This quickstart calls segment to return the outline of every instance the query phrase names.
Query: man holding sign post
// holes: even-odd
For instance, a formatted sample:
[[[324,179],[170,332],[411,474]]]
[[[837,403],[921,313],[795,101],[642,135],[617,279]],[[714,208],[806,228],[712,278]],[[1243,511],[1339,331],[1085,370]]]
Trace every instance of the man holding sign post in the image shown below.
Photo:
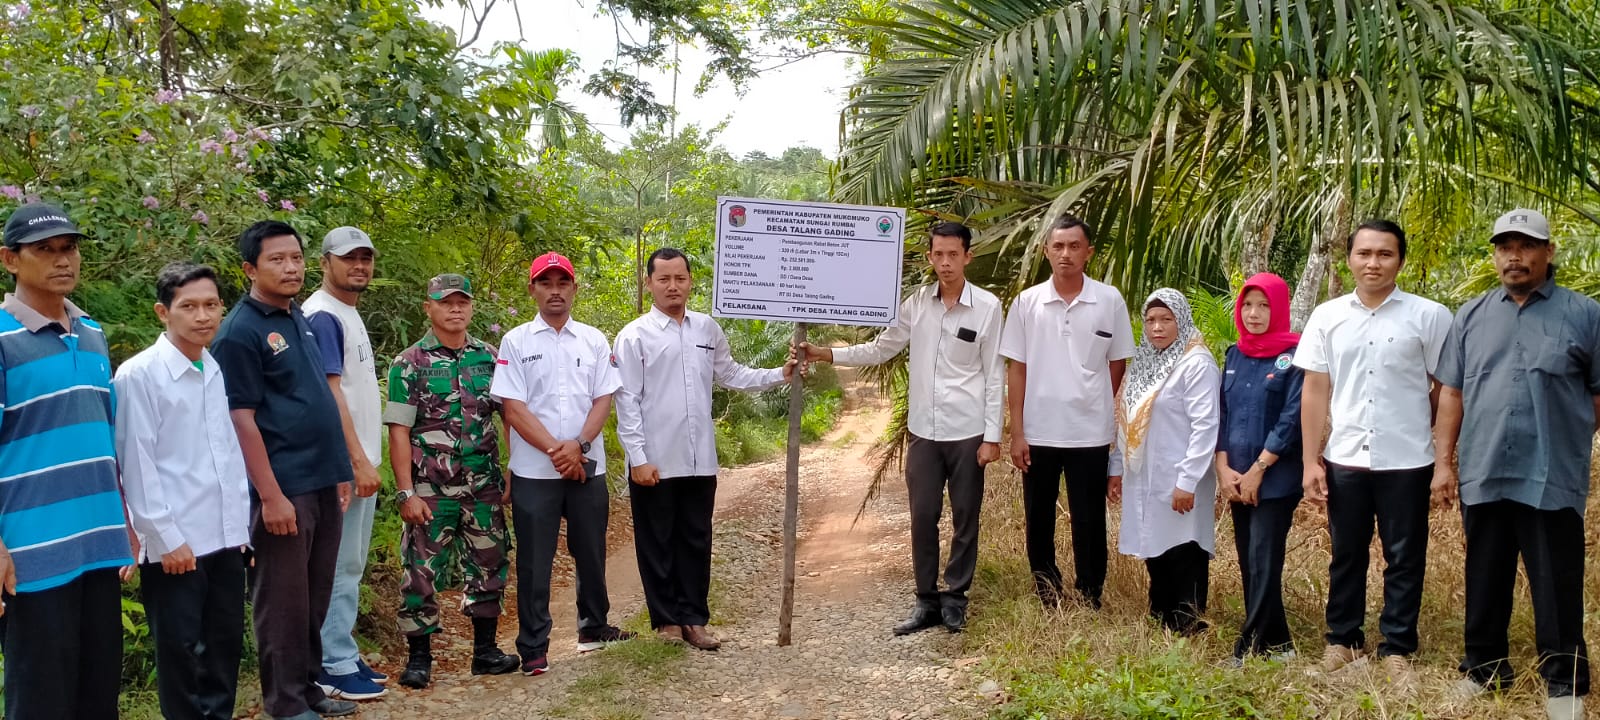
[[[686,309],[693,282],[688,259],[679,249],[661,248],[652,253],[646,265],[646,286],[654,301],[651,311],[629,323],[616,337],[615,350],[622,385],[616,396],[618,435],[630,465],[630,499],[634,521],[636,551],[652,627],[665,639],[683,641],[700,650],[716,650],[721,643],[708,632],[713,512],[718,464],[712,415],[712,383],[738,390],[760,391],[789,379],[795,363],[792,359],[783,367],[763,370],[746,367],[733,360],[725,333],[708,315]]]
[[[960,223],[944,222],[931,228],[928,258],[938,282],[918,288],[902,303],[898,322],[869,343],[833,349],[801,344],[804,359],[848,365],[874,365],[888,361],[910,345],[909,438],[905,467],[911,517],[911,538],[917,602],[909,618],[894,628],[895,635],[904,635],[941,625],[953,633],[965,627],[967,596],[975,571],[984,466],[1000,458],[1004,377],[998,346],[1003,324],[1001,304],[996,296],[965,281],[964,270],[971,260],[971,231]],[[953,528],[943,593],[938,589],[939,527],[948,482]]]

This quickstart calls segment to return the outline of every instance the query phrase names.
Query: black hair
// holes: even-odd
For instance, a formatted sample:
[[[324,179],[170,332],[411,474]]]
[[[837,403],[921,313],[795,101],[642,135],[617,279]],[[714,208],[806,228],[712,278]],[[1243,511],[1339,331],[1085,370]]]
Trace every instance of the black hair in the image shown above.
[[[938,223],[931,227],[929,232],[931,249],[931,238],[935,236],[956,237],[960,239],[964,250],[970,251],[971,247],[972,234],[971,229],[960,223],[947,221]]]
[[[159,271],[156,282],[157,299],[160,304],[170,307],[178,289],[198,280],[208,279],[220,289],[220,283],[214,269],[209,266],[185,262],[175,262],[167,265]]]
[[[1406,233],[1400,225],[1393,221],[1380,218],[1373,218],[1362,222],[1347,238],[1347,257],[1353,253],[1353,244],[1356,234],[1363,230],[1369,230],[1389,234],[1397,238],[1399,259],[1404,262],[1407,252],[1407,242]]]
[[[263,241],[269,238],[287,235],[295,238],[303,249],[304,244],[303,239],[299,233],[290,225],[281,221],[273,220],[263,220],[252,224],[241,233],[237,243],[238,250],[244,262],[256,264],[259,258]]]
[[[1058,230],[1069,230],[1075,228],[1080,229],[1091,248],[1094,244],[1094,233],[1091,227],[1082,219],[1070,213],[1060,216],[1053,222],[1050,228],[1050,233],[1046,235],[1047,241],[1050,234]]]
[[[653,276],[655,264],[659,261],[668,261],[681,258],[684,260],[685,267],[692,272],[691,263],[687,255],[678,249],[669,247],[661,247],[652,252],[647,261],[646,268],[646,276]]]

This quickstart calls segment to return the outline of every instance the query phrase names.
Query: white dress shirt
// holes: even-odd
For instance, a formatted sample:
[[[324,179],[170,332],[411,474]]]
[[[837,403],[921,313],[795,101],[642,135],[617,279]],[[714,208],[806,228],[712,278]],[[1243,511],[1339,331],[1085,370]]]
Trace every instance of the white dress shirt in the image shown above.
[[[1126,302],[1115,288],[1085,276],[1082,290],[1070,304],[1064,302],[1049,280],[1023,291],[1013,302],[1002,336],[1000,352],[1006,358],[1028,364],[1021,435],[1029,445],[1064,448],[1095,447],[1113,444],[1115,413],[1109,362],[1131,358],[1136,347]]]
[[[687,310],[681,324],[653,306],[648,313],[630,322],[615,339],[621,387],[616,396],[617,432],[631,468],[654,463],[662,478],[717,475],[718,465],[711,406],[713,383],[736,390],[762,390],[783,382],[783,369],[753,369],[733,361],[726,335],[717,323],[707,314]]]
[[[202,372],[162,334],[153,344],[118,367],[113,382],[117,398],[115,444],[129,515],[141,545],[139,562],[156,562],[185,543],[196,557],[249,544],[249,487],[242,452],[235,432],[220,368],[208,351],[202,351]]]
[[[1216,479],[1214,465],[1219,419],[1220,370],[1208,350],[1201,348],[1189,352],[1178,364],[1152,402],[1149,422],[1140,451],[1143,459],[1138,468],[1128,468],[1123,476],[1121,524],[1119,535],[1119,552],[1141,558],[1154,558],[1183,543],[1194,541],[1209,553],[1214,553]],[[1171,509],[1175,487],[1195,494],[1194,509],[1182,515]]]
[[[612,394],[620,387],[615,358],[603,333],[591,326],[569,319],[558,334],[540,315],[513,329],[502,340],[490,392],[497,399],[522,401],[556,440],[576,440],[595,401]],[[510,434],[510,468],[513,474],[524,478],[556,479],[561,477],[543,448],[534,448],[517,431]],[[591,440],[591,448],[586,457],[596,462],[598,472],[604,472],[606,463],[603,439],[598,436]]]
[[[892,358],[909,345],[908,427],[913,435],[935,441],[963,440],[982,435],[984,442],[1000,442],[1004,391],[1004,371],[999,354],[1003,321],[1001,304],[995,295],[967,281],[957,303],[947,310],[936,282],[917,289],[902,302],[897,322],[869,342],[833,350],[833,363],[846,366],[878,365]]]
[[[1431,381],[1453,319],[1449,310],[1436,302],[1395,289],[1376,309],[1367,308],[1354,293],[1325,302],[1314,310],[1304,329],[1293,363],[1307,371],[1329,374],[1331,430],[1323,458],[1336,464],[1376,471],[1414,469],[1433,463]]]

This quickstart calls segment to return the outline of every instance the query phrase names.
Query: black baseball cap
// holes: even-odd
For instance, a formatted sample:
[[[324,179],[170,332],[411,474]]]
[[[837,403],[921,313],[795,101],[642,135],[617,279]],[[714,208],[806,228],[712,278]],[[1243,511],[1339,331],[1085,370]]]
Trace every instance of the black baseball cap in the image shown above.
[[[11,214],[4,227],[3,238],[5,246],[15,249],[22,245],[44,241],[55,237],[67,235],[78,237],[85,236],[62,209],[56,206],[44,203],[30,203],[20,207]]]

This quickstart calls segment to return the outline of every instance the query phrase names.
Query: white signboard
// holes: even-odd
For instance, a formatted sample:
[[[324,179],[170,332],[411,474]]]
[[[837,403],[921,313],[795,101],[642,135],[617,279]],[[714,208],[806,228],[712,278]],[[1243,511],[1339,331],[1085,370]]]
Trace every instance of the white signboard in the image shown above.
[[[900,297],[905,215],[904,209],[722,197],[718,201],[715,281],[713,291],[714,316],[816,323],[886,326],[896,323]]]

